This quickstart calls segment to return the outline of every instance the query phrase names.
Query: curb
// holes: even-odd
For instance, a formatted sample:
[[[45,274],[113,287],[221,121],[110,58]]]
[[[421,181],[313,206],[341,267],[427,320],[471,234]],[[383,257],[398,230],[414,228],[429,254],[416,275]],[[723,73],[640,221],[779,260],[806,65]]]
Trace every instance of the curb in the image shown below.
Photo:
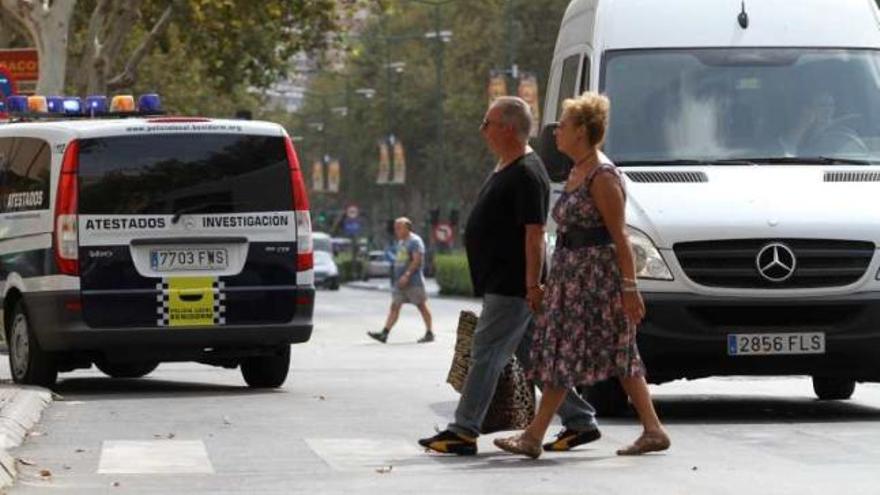
[[[3,397],[3,401],[0,407],[0,489],[13,485],[17,473],[14,457],[7,451],[22,444],[28,432],[39,420],[43,411],[52,401],[52,393],[45,389],[34,387],[0,387],[0,393]]]

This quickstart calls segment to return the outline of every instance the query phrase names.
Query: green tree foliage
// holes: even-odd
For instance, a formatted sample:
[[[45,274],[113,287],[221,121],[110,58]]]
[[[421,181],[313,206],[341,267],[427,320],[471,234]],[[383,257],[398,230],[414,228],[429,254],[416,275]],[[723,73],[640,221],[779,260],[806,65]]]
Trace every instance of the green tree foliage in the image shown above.
[[[441,208],[441,220],[455,207],[465,216],[494,160],[482,141],[478,128],[488,103],[487,84],[490,70],[509,69],[509,61],[537,75],[543,107],[543,94],[559,24],[569,0],[455,0],[443,6],[441,29],[454,31],[451,41],[444,45],[443,70],[445,155],[441,161],[437,136],[438,114],[436,80],[437,40],[425,39],[425,32],[435,31],[435,8],[409,0],[395,0],[384,3],[384,15],[378,15],[359,38],[353,40],[345,68],[323,71],[312,80],[305,107],[287,123],[305,138],[299,148],[307,163],[324,153],[349,158],[343,161],[342,190],[340,195],[313,194],[312,202],[321,207],[331,207],[354,201],[374,217],[372,234],[382,237],[389,212],[387,196],[393,193],[394,215],[405,214],[413,217],[420,231],[430,208]],[[377,140],[390,131],[404,142],[407,152],[407,186],[376,186],[378,162]],[[344,103],[348,94],[352,109],[344,119],[328,110]],[[375,99],[363,100],[353,90],[365,87],[376,89]],[[404,72],[398,74],[385,68],[386,62],[405,62]],[[317,133],[306,124],[319,121],[327,123],[322,133]],[[516,94],[516,81],[508,79],[509,94]]]
[[[48,38],[61,40],[63,48],[40,54],[41,58],[57,60],[56,67],[68,67],[58,80],[67,81],[51,88],[53,93],[65,88],[73,94],[120,92],[147,87],[166,95],[166,102],[181,102],[182,108],[168,107],[174,110],[190,110],[210,115],[225,114],[227,108],[255,102],[255,98],[246,94],[246,88],[266,88],[288,72],[290,56],[301,51],[319,51],[335,44],[338,23],[356,5],[358,0],[259,0],[66,0],[62,3],[46,3],[44,8],[55,13],[62,6],[72,6],[62,25],[64,32],[53,32],[55,25],[40,25]],[[3,0],[3,23],[21,24],[35,6],[28,3],[25,10],[15,10],[16,4]],[[5,35],[2,40],[6,45],[19,44],[14,35]]]

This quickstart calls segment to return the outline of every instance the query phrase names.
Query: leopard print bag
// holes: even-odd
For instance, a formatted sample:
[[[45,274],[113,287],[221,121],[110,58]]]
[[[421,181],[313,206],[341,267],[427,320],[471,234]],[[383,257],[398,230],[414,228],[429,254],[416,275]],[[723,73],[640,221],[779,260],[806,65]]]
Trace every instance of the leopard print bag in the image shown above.
[[[523,368],[514,355],[501,373],[496,389],[480,431],[485,434],[499,431],[524,429],[534,417],[536,400],[534,386],[526,377]],[[459,318],[454,355],[446,381],[457,391],[461,392],[471,363],[471,351],[474,332],[478,318],[472,311],[462,311]]]

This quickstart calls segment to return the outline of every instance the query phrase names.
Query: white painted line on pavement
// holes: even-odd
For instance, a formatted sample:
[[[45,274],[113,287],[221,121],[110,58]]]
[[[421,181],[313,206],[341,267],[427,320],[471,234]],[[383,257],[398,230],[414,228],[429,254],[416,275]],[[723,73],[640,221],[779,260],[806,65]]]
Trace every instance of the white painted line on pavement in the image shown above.
[[[195,441],[172,440],[134,441],[111,440],[103,442],[98,471],[99,474],[213,474],[214,471],[203,442],[199,440]]]

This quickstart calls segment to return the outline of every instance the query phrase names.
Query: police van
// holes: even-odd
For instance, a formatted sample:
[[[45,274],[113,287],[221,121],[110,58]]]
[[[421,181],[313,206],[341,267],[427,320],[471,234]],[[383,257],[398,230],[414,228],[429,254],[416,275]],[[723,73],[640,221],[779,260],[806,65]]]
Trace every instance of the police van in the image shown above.
[[[875,0],[666,0],[574,0],[569,4],[560,27],[552,63],[543,118],[543,154],[559,194],[571,163],[557,154],[552,134],[563,100],[593,89],[609,96],[612,110],[604,151],[622,171],[628,195],[626,215],[629,235],[636,254],[639,286],[648,308],[637,341],[652,383],[717,375],[809,375],[819,399],[849,399],[859,381],[880,381],[880,215],[876,201],[880,194],[880,18]],[[609,412],[627,404],[616,383],[605,382],[589,390],[592,400]]]
[[[104,99],[46,101],[43,97],[9,97],[6,110],[27,115],[0,126],[0,324],[8,349],[12,379],[18,383],[52,386],[61,372],[94,365],[111,377],[141,377],[165,361],[193,361],[231,368],[239,366],[244,379],[251,387],[279,387],[289,371],[290,344],[306,342],[311,336],[314,293],[309,209],[306,190],[292,141],[280,125],[265,122],[156,115],[156,96],[146,95],[135,109],[132,97],[122,97],[116,108]],[[120,108],[141,114],[125,114]]]

